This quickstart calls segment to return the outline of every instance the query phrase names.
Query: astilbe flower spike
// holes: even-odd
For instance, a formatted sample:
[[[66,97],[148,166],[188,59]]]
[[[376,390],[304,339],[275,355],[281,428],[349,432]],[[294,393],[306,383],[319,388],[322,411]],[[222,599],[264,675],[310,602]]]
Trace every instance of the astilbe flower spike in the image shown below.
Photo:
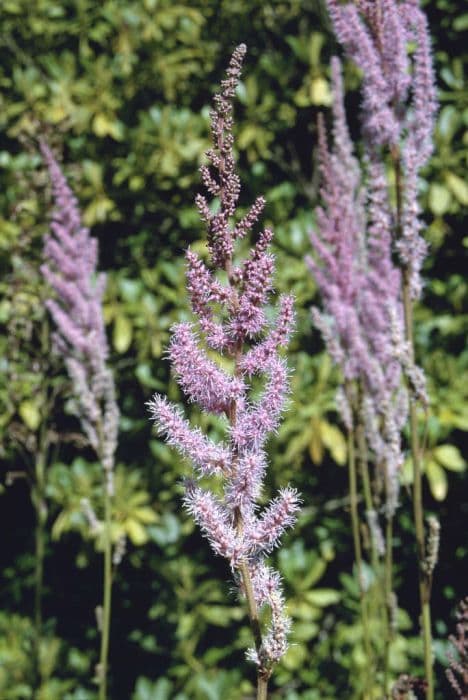
[[[97,243],[82,224],[77,202],[56,160],[47,144],[42,141],[40,148],[49,173],[55,207],[51,224],[51,232],[46,238],[43,252],[44,262],[40,269],[55,294],[46,303],[56,326],[54,337],[54,348],[64,359],[72,384],[74,406],[84,431],[102,466],[105,474],[104,497],[104,522],[102,528],[97,527],[96,517],[89,517],[93,511],[89,503],[83,505],[84,514],[90,522],[90,529],[93,534],[102,536],[104,565],[100,660],[96,669],[99,688],[99,700],[107,700],[107,675],[110,634],[112,583],[112,563],[119,562],[123,555],[123,543],[118,543],[113,554],[111,533],[112,501],[114,493],[114,466],[118,434],[119,412],[116,400],[114,378],[107,363],[108,349],[103,315],[102,300],[105,287],[105,276],[97,273]]]
[[[191,427],[176,407],[157,394],[148,404],[160,434],[183,455],[189,458],[196,470],[194,479],[187,480],[184,503],[215,552],[228,560],[241,593],[246,597],[255,638],[255,647],[247,654],[258,666],[258,681],[264,692],[273,666],[286,651],[289,622],[286,614],[279,575],[266,565],[265,557],[278,544],[284,532],[293,525],[299,508],[299,498],[295,489],[287,487],[262,511],[258,510],[267,463],[265,444],[269,434],[276,430],[288,390],[288,369],[278,350],[287,344],[293,321],[293,299],[286,295],[280,297],[276,322],[270,325],[265,310],[273,289],[274,258],[269,249],[273,233],[268,229],[261,231],[247,258],[239,263],[234,258],[236,241],[247,238],[257,222],[265,205],[264,197],[258,197],[245,216],[236,215],[241,182],[234,169],[232,103],[247,47],[239,45],[233,54],[211,114],[213,148],[206,153],[212,167],[201,167],[202,179],[208,191],[220,201],[214,210],[201,194],[196,201],[202,220],[206,223],[211,266],[206,265],[192,250],[187,252],[187,289],[197,323],[181,323],[174,326],[169,355],[177,381],[189,400],[197,403],[203,410],[224,417],[227,441],[214,443],[198,429]],[[223,495],[218,497],[198,482],[205,474],[222,477]],[[233,372],[226,372],[207,352],[208,347],[231,359]],[[266,605],[271,611],[270,626],[262,637],[257,612]],[[255,399],[251,396],[253,376],[263,379],[263,389]]]
[[[326,0],[337,37],[348,55],[363,72],[362,91],[363,95],[362,124],[365,138],[371,150],[377,151],[382,147],[388,148],[401,168],[405,194],[401,203],[403,223],[397,247],[403,265],[409,268],[412,298],[419,298],[422,287],[420,271],[428,247],[420,235],[421,223],[419,218],[418,191],[418,174],[432,153],[432,136],[437,108],[437,104],[429,35],[426,16],[419,6],[419,1],[382,0],[343,4],[338,0]],[[410,59],[408,47],[410,42],[414,42],[416,47]]]
[[[324,299],[325,314],[315,311],[314,316],[335,362],[341,365],[348,385],[348,395],[341,393],[340,402],[348,429],[353,419],[349,387],[357,378],[361,391],[353,392],[362,398],[360,410],[366,426],[367,440],[378,462],[381,454],[393,465],[401,464],[401,434],[408,412],[411,431],[411,448],[413,467],[413,507],[419,566],[419,586],[427,700],[434,700],[434,689],[432,665],[430,600],[431,578],[427,564],[422,501],[421,453],[417,425],[417,401],[427,405],[424,376],[414,362],[413,305],[422,292],[421,269],[428,247],[420,234],[422,226],[418,198],[419,174],[431,154],[433,130],[437,106],[427,21],[418,0],[358,0],[354,1],[326,0],[337,37],[348,56],[362,71],[363,108],[361,117],[363,138],[367,154],[368,192],[365,218],[357,205],[353,213],[349,204],[354,200],[358,206],[355,188],[346,173],[341,172],[347,153],[335,132],[335,160],[322,145],[323,208],[316,218],[322,239],[314,242],[321,265],[311,264]],[[387,478],[387,515],[391,516],[396,504],[397,485],[396,470],[392,469]],[[385,174],[387,164],[391,165],[394,175],[394,200],[388,196]],[[363,468],[364,494],[367,503],[370,499]],[[398,389],[400,373],[405,376],[405,389]],[[369,527],[375,530],[375,518],[368,512]],[[359,424],[355,432],[359,443],[362,433]],[[340,125],[340,116],[335,110],[335,124]],[[398,270],[394,268],[393,256],[398,263]],[[354,549],[359,560],[359,544]],[[359,453],[367,451],[365,443]]]
[[[367,193],[365,197],[365,178],[354,155],[345,117],[340,63],[336,58],[332,60],[333,92],[333,146],[329,149],[323,121],[319,121],[320,169],[322,178],[321,195],[323,205],[317,210],[317,230],[310,235],[314,254],[306,259],[319,289],[324,310],[313,308],[312,317],[315,325],[322,334],[329,354],[340,369],[347,384],[359,382],[360,394],[352,399],[349,392],[340,391],[337,403],[344,424],[350,431],[358,419],[363,422],[376,463],[384,470],[387,487],[387,514],[392,514],[396,508],[398,488],[398,472],[403,462],[400,433],[406,417],[405,401],[400,388],[400,359],[394,346],[392,318],[401,319],[403,313],[400,292],[400,273],[392,262],[391,245],[392,218],[389,207],[387,186],[382,166],[371,153],[367,158]],[[381,544],[376,513],[372,511],[367,514],[371,531],[380,550]]]
[[[113,471],[118,429],[119,412],[116,401],[113,375],[107,364],[108,348],[103,317],[102,300],[105,284],[105,275],[97,273],[97,241],[89,235],[89,230],[82,224],[77,202],[49,146],[42,141],[41,152],[48,169],[55,205],[49,234],[45,239],[43,254],[42,274],[55,294],[45,302],[57,327],[53,339],[56,351],[63,356],[72,384],[75,408],[89,442],[97,454],[106,473],[108,491],[113,491]]]

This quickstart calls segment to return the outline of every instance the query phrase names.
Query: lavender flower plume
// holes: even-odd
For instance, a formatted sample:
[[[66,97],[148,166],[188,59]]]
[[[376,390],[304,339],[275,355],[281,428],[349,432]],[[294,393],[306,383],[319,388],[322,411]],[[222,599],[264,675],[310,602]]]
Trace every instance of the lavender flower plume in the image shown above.
[[[228,560],[241,593],[246,596],[250,608],[271,607],[271,623],[263,638],[249,654],[265,678],[269,676],[273,666],[286,651],[289,620],[286,616],[279,575],[266,565],[265,556],[278,544],[285,531],[293,526],[299,507],[299,497],[294,488],[286,487],[261,511],[258,506],[267,465],[265,446],[269,435],[277,428],[288,391],[288,370],[279,350],[287,345],[294,318],[292,297],[280,296],[276,321],[270,326],[265,311],[273,292],[274,258],[269,249],[273,234],[268,228],[260,232],[245,260],[234,263],[235,242],[251,235],[267,202],[259,196],[244,217],[236,215],[241,183],[235,171],[232,104],[246,48],[241,44],[233,54],[211,114],[213,147],[206,153],[210,164],[201,168],[202,180],[209,193],[219,199],[219,206],[213,210],[204,196],[198,195],[195,201],[206,227],[211,264],[207,265],[192,251],[187,252],[187,288],[196,323],[177,324],[173,329],[169,355],[176,378],[187,399],[197,403],[202,410],[224,417],[226,424],[226,441],[214,443],[198,429],[191,427],[179,410],[157,394],[149,403],[151,414],[161,435],[194,465],[195,478],[186,482],[185,504],[214,551]],[[218,475],[222,480],[222,496],[215,495],[199,482],[207,475]],[[228,359],[233,371],[226,372],[209,349]],[[252,388],[253,376],[264,383],[259,395],[254,399]],[[253,592],[253,603],[249,599],[250,588]]]
[[[420,155],[423,162],[430,153],[430,143],[436,109],[436,103],[429,37],[426,19],[417,2],[400,2],[396,0],[377,0],[367,3],[342,3],[337,0],[326,0],[336,35],[348,55],[363,72],[363,100],[362,121],[366,138],[371,146],[397,145],[407,129],[414,125],[418,132],[418,142],[424,148]],[[416,41],[416,48],[410,61],[408,47],[410,41]]]
[[[396,356],[392,331],[392,310],[401,320],[403,313],[400,291],[401,276],[392,259],[392,217],[384,168],[372,150],[366,155],[366,173],[362,172],[353,150],[346,122],[340,64],[336,58],[332,63],[333,87],[333,144],[329,148],[322,120],[319,125],[320,168],[322,177],[321,196],[323,204],[317,211],[317,231],[310,234],[314,255],[307,259],[322,298],[322,311],[315,307],[311,312],[314,323],[322,335],[329,354],[341,370],[346,383],[355,382],[361,387],[353,397],[340,392],[337,402],[345,425],[349,431],[357,420],[363,424],[375,462],[384,471],[387,488],[386,510],[388,517],[395,511],[398,495],[398,473],[403,461],[400,424],[397,413],[401,412],[400,399],[401,359]],[[375,540],[379,545],[377,512],[370,515]]]
[[[427,20],[417,0],[413,2],[400,2],[396,0],[375,0],[375,2],[341,3],[337,0],[326,0],[337,37],[348,55],[363,72],[362,90],[363,98],[362,120],[364,136],[371,151],[376,151],[385,146],[400,164],[405,194],[402,206],[400,231],[395,232],[399,238],[396,248],[400,255],[402,267],[408,269],[413,300],[420,296],[422,287],[420,272],[428,248],[420,235],[422,225],[419,218],[418,193],[418,174],[432,153],[432,136],[437,108],[437,101]],[[415,43],[415,50],[409,55],[409,43]]]
[[[108,489],[112,493],[113,485],[112,477],[117,440],[119,413],[116,401],[113,376],[107,364],[108,348],[102,310],[102,299],[105,286],[105,276],[97,273],[97,243],[82,224],[77,201],[47,143],[41,142],[41,152],[48,169],[55,206],[50,227],[51,231],[45,239],[41,272],[55,294],[46,303],[56,326],[54,337],[54,347],[63,356],[72,384],[75,407],[85,433],[105,469]]]

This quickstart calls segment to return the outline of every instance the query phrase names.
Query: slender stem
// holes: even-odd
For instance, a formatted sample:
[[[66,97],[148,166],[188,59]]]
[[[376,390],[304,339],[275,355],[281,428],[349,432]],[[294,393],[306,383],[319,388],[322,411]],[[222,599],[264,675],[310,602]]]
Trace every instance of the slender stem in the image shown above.
[[[35,535],[34,595],[34,639],[33,648],[34,670],[34,688],[39,689],[41,684],[40,653],[43,620],[42,609],[45,544],[45,527],[47,516],[45,500],[45,447],[43,437],[44,431],[41,431],[40,443],[35,465],[35,479],[33,500],[36,512]]]
[[[372,493],[371,483],[369,470],[367,446],[364,427],[360,420],[356,428],[356,432],[360,469],[363,484],[364,498],[367,514],[375,512],[374,501]],[[388,631],[387,599],[384,591],[384,599],[382,602],[382,589],[378,582],[371,587],[372,588],[368,597],[370,606],[369,611],[371,619],[376,619],[375,616],[379,617],[382,609]],[[379,556],[375,539],[371,530],[370,533],[371,563],[376,582],[381,575],[382,568],[380,565]],[[386,652],[387,646],[385,643],[384,650],[384,690],[386,686]],[[379,651],[381,647],[379,643]]]
[[[247,563],[243,562],[240,567],[241,574],[245,591],[249,618],[253,634],[256,651],[259,653],[262,645],[262,637],[258,612],[258,607],[254,595],[251,578]],[[257,674],[257,700],[266,700],[268,693],[268,682],[270,674],[259,667]]]
[[[417,407],[414,397],[410,395],[410,417],[411,451],[413,467],[413,515],[415,528],[418,562],[419,591],[421,608],[421,632],[423,641],[424,655],[425,678],[427,683],[427,700],[434,700],[434,686],[432,662],[432,646],[430,600],[430,584],[424,572],[425,550],[424,515],[422,492],[422,475],[421,454],[419,442]],[[403,269],[403,296],[405,331],[405,336],[409,346],[410,360],[414,361],[413,303],[410,289],[410,272],[406,265]],[[397,208],[397,236],[401,236],[402,230],[402,202],[403,182],[400,155],[396,150],[392,155],[394,164]]]
[[[49,447],[49,438],[47,425],[50,406],[49,388],[46,383],[41,397],[42,411],[34,469],[33,502],[35,510],[35,553],[34,576],[34,630],[33,653],[34,679],[34,689],[39,690],[41,683],[40,653],[43,630],[43,613],[42,609],[44,580],[44,567],[47,515],[46,492],[46,469]],[[40,344],[43,357],[48,357],[50,347],[48,322],[46,320],[42,325],[40,335]]]
[[[99,700],[106,700],[107,696],[108,659],[109,651],[111,608],[112,580],[112,553],[111,530],[111,496],[108,483],[106,479],[105,488],[105,500],[104,545],[104,570],[103,593],[103,600],[100,659],[99,670]]]
[[[348,430],[348,463],[351,517],[354,551],[358,577],[358,585],[359,589],[364,648],[368,662],[366,676],[366,686],[369,687],[369,669],[371,662],[371,649],[369,631],[369,626],[367,610],[362,562],[362,553],[359,528],[358,499],[357,496],[357,477],[355,453],[355,438],[353,430]]]
[[[387,691],[390,660],[390,647],[393,635],[392,626],[392,613],[393,575],[393,515],[387,515],[385,541],[386,545],[385,552],[384,575],[385,614],[386,626],[384,666],[384,688],[385,698],[387,698]]]
[[[374,507],[371,486],[368,463],[367,448],[365,436],[364,427],[360,421],[356,428],[356,433],[360,467],[363,484],[365,505],[367,513],[374,511]],[[376,576],[378,569],[378,554],[375,541],[371,531],[370,535],[371,557],[372,567]]]
[[[257,700],[267,700],[268,694],[268,678],[263,677],[259,675],[258,679],[257,692]]]

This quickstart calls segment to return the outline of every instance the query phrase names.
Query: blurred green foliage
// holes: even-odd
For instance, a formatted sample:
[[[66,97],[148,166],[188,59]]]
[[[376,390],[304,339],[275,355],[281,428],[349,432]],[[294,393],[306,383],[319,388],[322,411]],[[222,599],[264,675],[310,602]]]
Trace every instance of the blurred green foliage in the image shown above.
[[[361,629],[357,623],[358,593],[351,573],[352,559],[346,500],[346,445],[333,405],[337,378],[308,317],[316,290],[303,262],[317,198],[315,123],[318,111],[329,109],[329,59],[337,49],[320,0],[197,0],[188,4],[170,0],[3,0],[0,7],[0,455],[3,473],[2,516],[4,580],[0,593],[0,698],[32,698],[29,646],[31,637],[33,520],[28,482],[37,429],[47,414],[44,396],[54,399],[49,439],[54,448],[47,479],[49,540],[47,549],[45,610],[51,634],[45,640],[42,699],[89,700],[95,696],[91,676],[97,653],[94,607],[100,602],[98,536],[91,541],[82,499],[87,499],[99,518],[100,469],[93,463],[67,405],[69,384],[59,360],[41,352],[43,334],[49,332],[43,302],[45,291],[38,269],[42,237],[47,227],[47,185],[34,142],[42,134],[63,154],[66,172],[82,206],[84,218],[100,241],[101,266],[109,273],[105,309],[122,414],[113,537],[128,539],[127,553],[116,571],[112,651],[112,698],[116,700],[245,700],[252,696],[252,671],[243,658],[251,637],[242,607],[231,592],[227,567],[212,554],[181,508],[181,479],[190,467],[151,434],[144,403],[156,389],[182,401],[164,358],[171,323],[189,316],[183,280],[183,250],[189,244],[206,253],[193,198],[200,185],[197,169],[209,144],[209,103],[233,46],[243,40],[250,48],[236,114],[244,208],[261,192],[267,197],[266,222],[276,230],[277,288],[295,293],[299,320],[289,362],[293,369],[290,407],[277,437],[270,443],[271,465],[267,493],[291,480],[304,495],[304,510],[294,535],[288,537],[278,558],[294,623],[293,643],[273,682],[273,697],[308,700],[358,699],[365,672]],[[468,113],[463,34],[468,18],[455,0],[426,2],[433,34],[441,100],[435,152],[421,191],[431,251],[425,270],[427,281],[423,305],[418,309],[418,355],[429,376],[431,405],[425,426],[429,510],[441,513],[443,545],[434,590],[437,667],[441,695],[447,693],[441,665],[451,609],[465,591],[457,570],[468,551],[459,520],[468,508],[460,493],[466,482],[468,415],[468,238],[462,221],[468,193],[464,178],[468,153]],[[398,629],[391,652],[392,673],[418,672],[417,613],[409,502],[404,489],[397,542]],[[359,75],[347,65],[348,109],[352,130],[358,139]],[[220,426],[191,409],[193,419],[215,434]],[[411,483],[411,464],[407,462],[403,483]]]

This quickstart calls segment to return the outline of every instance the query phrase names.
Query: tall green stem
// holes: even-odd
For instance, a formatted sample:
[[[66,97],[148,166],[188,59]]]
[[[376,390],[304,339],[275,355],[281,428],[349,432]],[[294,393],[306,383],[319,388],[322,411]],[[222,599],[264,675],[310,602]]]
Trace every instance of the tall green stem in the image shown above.
[[[43,630],[43,613],[42,608],[44,580],[44,565],[47,515],[46,492],[46,468],[49,450],[48,417],[51,408],[48,385],[46,383],[41,398],[42,409],[41,414],[41,423],[38,436],[38,441],[35,458],[34,473],[34,483],[32,489],[32,499],[35,510],[35,552],[34,575],[34,633],[33,650],[34,686],[35,690],[39,690],[41,683],[40,653]],[[40,343],[43,358],[48,356],[50,350],[49,329],[48,322],[44,321],[41,328],[40,337]]]
[[[104,534],[104,565],[103,588],[103,600],[101,628],[101,643],[99,673],[99,700],[107,700],[107,694],[108,661],[109,651],[111,610],[112,580],[112,553],[111,530],[111,497],[108,480],[106,478],[104,503],[105,511]]]
[[[374,511],[374,507],[372,493],[368,463],[367,448],[364,427],[360,421],[356,427],[356,431],[360,468],[362,477],[364,493],[364,499],[367,513]],[[370,532],[371,561],[374,574],[377,575],[378,567],[378,554],[375,541]]]
[[[385,546],[384,581],[385,609],[386,632],[385,639],[384,668],[384,688],[385,698],[387,698],[387,690],[390,660],[390,646],[393,634],[392,629],[392,606],[393,584],[393,515],[387,515],[386,523]]]
[[[427,684],[427,700],[434,700],[434,686],[432,660],[432,643],[430,597],[430,583],[424,571],[425,551],[424,514],[422,492],[422,472],[419,441],[417,409],[415,399],[410,397],[410,415],[411,449],[413,468],[413,515],[415,526],[418,561],[418,571],[419,591],[421,610],[421,627],[424,651],[424,658],[425,676]],[[410,295],[410,288],[407,269],[403,276],[403,290],[405,317],[406,338],[410,346],[411,361],[414,357],[412,303]]]
[[[434,700],[434,686],[432,662],[432,647],[430,597],[430,582],[424,572],[425,550],[424,515],[422,493],[422,473],[418,426],[417,405],[414,397],[410,395],[410,417],[411,451],[413,467],[413,515],[415,528],[418,562],[419,591],[421,610],[421,629],[424,651],[425,678],[427,683],[427,700]],[[410,274],[408,267],[403,267],[403,296],[405,331],[405,335],[410,354],[410,360],[414,362],[413,302],[411,297]],[[402,202],[403,182],[401,168],[400,154],[396,152],[392,154],[394,163],[397,210],[397,236],[402,236]]]
[[[372,659],[369,630],[369,625],[365,595],[362,553],[359,526],[358,502],[357,491],[357,475],[355,453],[355,438],[353,430],[348,430],[348,465],[351,519],[355,560],[356,564],[360,599],[361,616],[363,629],[363,638],[365,654],[367,658],[367,662],[366,682],[368,688],[369,682],[369,673]]]
[[[34,576],[34,637],[33,648],[34,682],[35,689],[39,689],[41,682],[40,659],[40,651],[42,636],[42,607],[45,551],[45,529],[47,514],[45,499],[45,475],[46,457],[45,430],[41,430],[40,441],[35,467],[35,483],[33,487],[33,499],[35,510],[35,553]]]

